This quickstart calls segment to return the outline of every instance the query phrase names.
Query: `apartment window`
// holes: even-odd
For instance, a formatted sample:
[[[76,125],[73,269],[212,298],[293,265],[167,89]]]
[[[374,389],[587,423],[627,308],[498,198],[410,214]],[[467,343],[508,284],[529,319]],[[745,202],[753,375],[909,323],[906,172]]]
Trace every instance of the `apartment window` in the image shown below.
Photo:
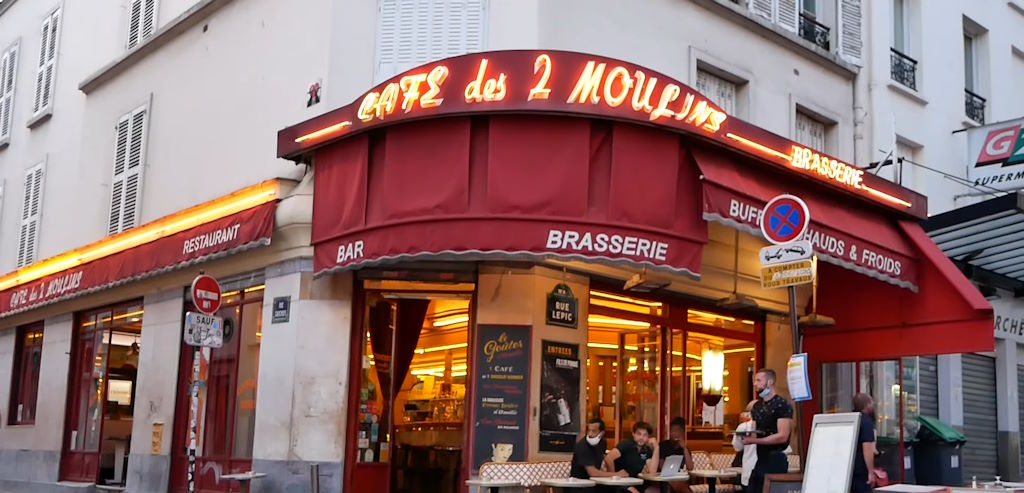
[[[51,109],[56,71],[56,61],[59,42],[61,11],[58,7],[43,22],[41,28],[41,40],[36,79],[35,94],[33,108],[33,115],[39,115]]]
[[[909,47],[909,16],[907,0],[893,0],[893,43],[890,54],[891,79],[911,89],[916,90],[916,67],[918,62],[908,55]]]
[[[0,55],[0,146],[4,146],[9,142],[12,125],[14,99],[14,95],[19,47],[15,43]]]
[[[735,83],[717,76],[707,71],[698,68],[695,86],[694,88],[714,103],[721,107],[726,114],[732,115],[736,115],[736,103],[737,87]]]
[[[147,106],[142,106],[122,116],[115,127],[115,149],[111,187],[111,198],[107,234],[112,235],[137,226],[138,208],[141,197],[142,179],[142,172],[144,168],[145,144],[145,137],[147,125]]]
[[[896,178],[895,182],[902,185],[906,183],[909,185],[913,184],[913,176],[915,157],[916,148],[903,140],[897,140],[895,152],[895,172]]]
[[[43,335],[43,324],[38,324],[18,328],[15,353],[11,394],[11,402],[8,423],[14,425],[20,425],[33,424],[35,420],[41,362]]]
[[[131,49],[154,34],[156,25],[157,5],[157,0],[131,0],[130,4],[129,13],[127,48]]]
[[[909,49],[909,18],[906,0],[893,0],[893,48],[902,53],[908,53]]]
[[[979,94],[980,90],[978,86],[978,59],[977,40],[974,34],[965,31],[963,36],[964,42],[965,97],[965,112],[968,118],[979,124],[984,124],[985,120],[985,107],[986,99]]]
[[[794,140],[810,148],[822,151],[826,150],[826,124],[805,113],[798,110],[795,117],[795,131]]]
[[[485,0],[380,0],[377,35],[377,55],[376,80],[380,81],[429,61],[484,50]]]
[[[22,267],[34,262],[36,258],[40,223],[44,176],[44,164],[40,163],[26,172],[24,185],[23,204],[18,247],[17,266]]]

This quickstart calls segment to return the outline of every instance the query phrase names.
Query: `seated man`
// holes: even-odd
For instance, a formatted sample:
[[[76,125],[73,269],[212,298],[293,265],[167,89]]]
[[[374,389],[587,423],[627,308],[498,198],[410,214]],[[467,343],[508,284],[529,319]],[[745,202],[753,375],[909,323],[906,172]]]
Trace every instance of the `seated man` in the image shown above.
[[[601,469],[607,448],[606,440],[604,436],[605,425],[601,419],[595,417],[588,422],[585,436],[575,445],[571,462],[570,476],[579,479],[589,479],[593,477],[610,477],[617,476],[622,477],[626,476],[625,471],[614,472]]]
[[[651,425],[642,421],[634,424],[633,429],[632,439],[626,438],[619,442],[616,448],[608,452],[605,458],[607,469],[618,472],[623,471],[630,477],[637,477],[642,473],[657,473],[659,463],[658,442],[653,436],[654,431]],[[642,488],[630,487],[625,489],[631,493],[639,493]],[[645,485],[649,491],[656,492],[658,487],[651,485]]]
[[[676,455],[682,455],[684,459],[685,471],[693,471],[693,465],[692,456],[684,442],[686,423],[685,419],[681,417],[675,417],[670,423],[670,438],[661,442],[659,446],[659,452],[661,463],[659,466],[659,471],[663,465],[665,458]],[[673,491],[677,493],[689,493],[690,490],[686,482],[675,482],[670,484]]]

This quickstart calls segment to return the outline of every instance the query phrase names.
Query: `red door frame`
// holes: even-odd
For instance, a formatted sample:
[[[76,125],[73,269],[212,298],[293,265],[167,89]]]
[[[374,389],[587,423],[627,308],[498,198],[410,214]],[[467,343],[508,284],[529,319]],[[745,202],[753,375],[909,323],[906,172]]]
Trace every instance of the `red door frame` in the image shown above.
[[[187,449],[184,445],[190,424],[190,381],[192,377],[192,364],[195,348],[182,342],[179,363],[177,393],[171,451],[171,463],[169,483],[169,491],[176,493],[187,492]],[[196,456],[196,491],[200,493],[232,493],[240,491],[239,487],[231,481],[209,481],[202,472],[206,464],[214,464],[221,469],[221,474],[241,473],[252,470],[252,458],[236,458],[229,454],[228,456]],[[231,372],[234,383],[235,394],[230,398],[235,399],[239,391],[238,370],[241,352],[243,306],[251,304],[262,304],[264,299],[264,291],[254,291],[260,293],[247,298],[244,288],[239,290],[239,297],[237,301],[223,303],[220,310],[228,308],[239,308],[236,336],[232,338],[235,346],[235,356]],[[232,403],[230,407],[233,415],[229,417],[227,444],[229,450],[233,450],[235,435],[235,417],[238,411]],[[186,301],[183,313],[195,310],[190,301]],[[207,398],[205,405],[209,405],[211,401]],[[263,317],[261,309],[259,317]]]
[[[363,279],[358,276],[352,276],[353,287],[352,318],[352,328],[350,338],[349,371],[348,378],[348,407],[345,462],[343,467],[344,485],[349,485],[355,491],[375,491],[386,492],[390,491],[390,486],[393,452],[387,463],[374,462],[368,463],[359,462],[357,442],[354,438],[358,434],[361,379],[364,344],[362,337],[365,318],[365,301],[368,293],[402,291],[394,289],[367,289],[363,287]],[[476,407],[472,405],[475,392],[475,382],[474,375],[477,338],[477,331],[475,330],[478,282],[474,276],[473,282],[474,288],[470,302],[468,329],[466,404],[463,425],[464,429],[462,448],[464,452],[460,472],[459,485],[462,492],[468,491],[465,481],[471,476],[472,460],[466,459],[472,455],[475,427],[469,426],[475,419]],[[393,433],[393,423],[389,423],[388,432]]]

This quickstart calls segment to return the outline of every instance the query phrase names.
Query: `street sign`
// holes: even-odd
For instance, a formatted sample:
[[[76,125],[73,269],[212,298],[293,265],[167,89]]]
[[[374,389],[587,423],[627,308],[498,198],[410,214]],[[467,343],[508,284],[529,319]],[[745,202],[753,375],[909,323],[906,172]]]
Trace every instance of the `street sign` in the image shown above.
[[[219,284],[213,277],[203,274],[199,274],[194,280],[191,286],[191,291],[193,302],[197,309],[201,312],[210,315],[216,313],[220,306],[221,302],[221,289]]]
[[[760,222],[760,227],[763,235],[773,244],[782,244],[797,240],[802,239],[806,232],[810,221],[810,214],[806,204],[802,199],[792,195],[785,194],[777,196],[768,202],[766,206]]]
[[[220,348],[223,343],[223,333],[224,323],[223,318],[196,312],[187,312],[185,319],[184,342],[189,345],[194,346]]]
[[[809,283],[813,281],[814,277],[813,260],[801,260],[795,262],[771,265],[762,267],[761,274],[761,283],[763,288],[767,289],[792,286]]]
[[[759,255],[759,260],[762,266],[766,266],[791,262],[808,259],[813,255],[813,248],[810,240],[800,240],[785,244],[768,246],[761,249]]]

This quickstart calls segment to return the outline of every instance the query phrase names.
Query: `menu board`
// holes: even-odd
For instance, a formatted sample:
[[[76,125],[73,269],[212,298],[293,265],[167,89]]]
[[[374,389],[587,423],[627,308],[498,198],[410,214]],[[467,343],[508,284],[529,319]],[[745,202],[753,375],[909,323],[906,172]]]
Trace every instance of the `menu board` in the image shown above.
[[[554,342],[543,340],[542,345],[541,409],[539,450],[543,452],[572,452],[580,429],[580,370],[579,345]]]
[[[479,325],[476,352],[476,395],[475,430],[473,450],[474,470],[485,462],[525,461],[526,452],[528,405],[528,396],[531,326]]]

